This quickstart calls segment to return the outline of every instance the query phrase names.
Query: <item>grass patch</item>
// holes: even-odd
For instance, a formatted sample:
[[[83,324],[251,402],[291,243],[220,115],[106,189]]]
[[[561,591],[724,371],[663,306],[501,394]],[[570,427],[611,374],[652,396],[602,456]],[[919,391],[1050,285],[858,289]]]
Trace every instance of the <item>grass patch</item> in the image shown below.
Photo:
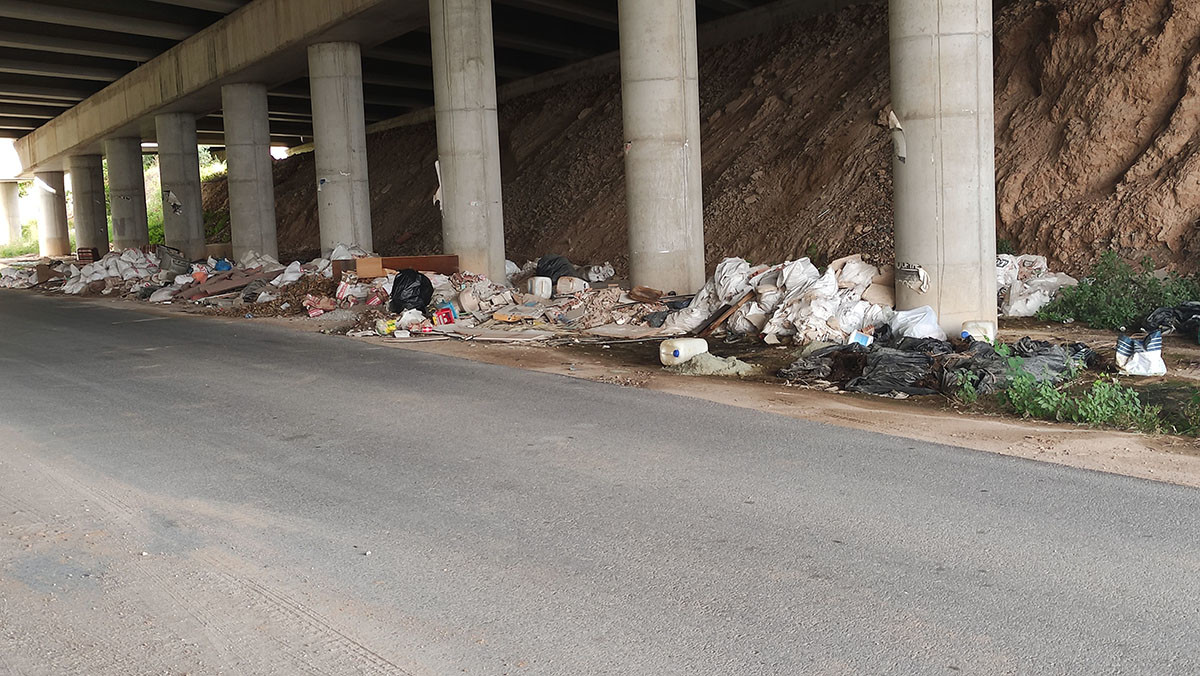
[[[1193,277],[1185,277],[1172,273],[1160,280],[1154,273],[1152,261],[1147,257],[1136,267],[1126,262],[1112,252],[1104,252],[1091,275],[1076,286],[1063,288],[1054,300],[1038,313],[1038,319],[1050,321],[1081,321],[1094,328],[1126,331],[1135,329],[1153,311],[1163,307],[1173,307],[1190,300],[1200,300],[1200,283]]]
[[[0,258],[13,258],[30,254],[34,254],[38,253],[39,245],[37,241],[22,241],[0,246]]]

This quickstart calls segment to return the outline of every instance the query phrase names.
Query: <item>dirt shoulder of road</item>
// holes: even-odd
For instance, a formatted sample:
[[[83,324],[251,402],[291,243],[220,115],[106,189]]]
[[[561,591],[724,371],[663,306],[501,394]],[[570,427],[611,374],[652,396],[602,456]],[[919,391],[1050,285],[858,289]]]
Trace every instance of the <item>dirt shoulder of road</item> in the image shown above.
[[[669,393],[816,422],[1011,456],[1195,487],[1200,487],[1200,441],[1170,436],[1150,436],[962,411],[943,399],[896,400],[873,396],[790,387],[781,382],[675,375],[656,365],[656,343],[614,344],[610,350],[601,345],[552,347],[534,344],[485,343],[450,340],[414,343],[380,338],[346,338],[397,348],[474,360],[487,363]],[[154,305],[110,298],[69,298],[74,301],[134,308],[155,315],[194,316],[225,322],[255,321],[306,332],[336,331],[338,324],[300,317],[247,319],[208,316],[189,306]],[[1040,337],[1064,340],[1061,331],[1043,331]],[[1016,327],[1022,335],[1038,332]]]
[[[896,400],[866,395],[822,391],[769,383],[714,377],[685,376],[639,365],[630,366],[590,351],[532,345],[459,342],[396,343],[382,339],[362,338],[372,343],[626,386],[632,386],[777,414],[804,420],[1070,466],[1190,486],[1200,487],[1200,445],[1193,440],[1164,436],[1157,437],[957,411],[947,401],[931,406],[928,400]],[[643,343],[644,350],[656,350],[654,343]]]

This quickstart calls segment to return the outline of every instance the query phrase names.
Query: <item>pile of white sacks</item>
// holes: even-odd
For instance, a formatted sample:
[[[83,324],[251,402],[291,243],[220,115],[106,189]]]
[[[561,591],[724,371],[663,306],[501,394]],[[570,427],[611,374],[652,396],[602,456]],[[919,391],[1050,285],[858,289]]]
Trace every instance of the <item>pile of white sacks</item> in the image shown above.
[[[1017,256],[1002,254],[997,256],[996,273],[998,288],[999,315],[1011,317],[1032,317],[1042,308],[1053,300],[1062,287],[1078,285],[1078,281],[1065,273],[1049,273],[1047,258],[1036,255],[1025,255]]]
[[[831,341],[844,343],[850,333],[873,325],[892,322],[897,313],[892,310],[894,303],[894,282],[887,270],[882,271],[856,255],[835,261],[822,274],[807,257],[777,265],[752,267],[746,260],[728,257],[717,266],[713,276],[700,291],[688,307],[669,316],[663,327],[682,333],[694,331],[722,305],[736,303],[752,290],[755,295],[732,315],[726,324],[726,329],[739,334],[763,334],[767,342],[777,342],[780,337],[793,336],[797,342]],[[940,333],[934,320],[930,333],[934,336]]]
[[[0,269],[0,288],[15,288],[20,289],[29,288],[36,284],[37,280],[36,270],[31,267],[20,268],[16,267],[5,267]]]

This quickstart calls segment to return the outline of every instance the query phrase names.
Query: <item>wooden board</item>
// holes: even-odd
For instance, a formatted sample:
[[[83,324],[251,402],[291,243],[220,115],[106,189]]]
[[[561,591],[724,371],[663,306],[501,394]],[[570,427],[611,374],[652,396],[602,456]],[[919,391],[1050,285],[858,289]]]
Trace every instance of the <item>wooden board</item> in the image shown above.
[[[191,300],[222,294],[241,289],[257,279],[274,280],[283,270],[277,270],[270,272],[262,272],[255,270],[244,272],[240,270],[234,270],[210,277],[204,284],[184,289],[179,293],[179,297]]]
[[[459,271],[458,255],[432,255],[430,256],[384,257],[375,257],[379,262],[380,273],[376,276],[383,276],[382,269],[390,269],[394,270],[409,269],[434,272],[447,275],[451,275]],[[343,272],[348,271],[357,272],[362,261],[367,259],[334,260],[332,264],[333,280],[340,280]]]
[[[714,331],[734,313],[744,305],[754,296],[755,292],[752,290],[747,293],[735,303],[723,305],[703,324],[697,329],[696,336],[701,337],[706,337]]]

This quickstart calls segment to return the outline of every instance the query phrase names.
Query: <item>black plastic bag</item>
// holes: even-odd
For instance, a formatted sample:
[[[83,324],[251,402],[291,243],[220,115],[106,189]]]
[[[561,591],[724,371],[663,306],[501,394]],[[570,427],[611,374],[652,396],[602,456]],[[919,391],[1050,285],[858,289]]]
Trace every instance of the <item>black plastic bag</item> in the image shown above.
[[[857,343],[853,343],[846,345],[832,345],[814,351],[806,357],[801,357],[787,367],[780,370],[778,375],[787,380],[806,384],[818,381],[842,383],[862,375],[866,365],[869,349]]]
[[[936,394],[941,383],[933,368],[933,358],[929,355],[883,347],[872,350],[868,356],[866,366],[861,376],[850,381],[846,386],[847,390],[851,391],[883,395],[898,393],[913,395],[925,395]]]
[[[1200,329],[1200,301],[1189,301],[1173,308],[1160,308],[1151,313],[1143,323],[1143,328],[1148,332],[1159,330],[1164,335],[1179,332],[1195,335]]]
[[[1008,379],[1008,367],[1007,360],[996,352],[992,345],[983,341],[971,341],[963,351],[945,356],[941,380],[942,392],[948,395],[953,395],[960,391],[964,385],[969,383],[979,395],[992,394],[1006,387]]]
[[[565,256],[549,254],[539,258],[534,276],[549,277],[556,286],[558,281],[561,277],[583,277],[572,263]]]
[[[433,290],[432,283],[424,274],[412,269],[405,269],[398,272],[395,278],[390,296],[389,309],[396,314],[400,314],[409,309],[417,309],[423,311],[427,308],[432,298]]]
[[[935,338],[919,338],[905,337],[901,339],[896,347],[900,350],[925,354],[932,356],[936,356],[948,354],[954,351],[952,346],[949,342],[940,340]]]
[[[1022,369],[1033,376],[1039,381],[1048,380],[1054,382],[1062,380],[1070,369],[1071,359],[1070,355],[1064,347],[1052,344],[1046,341],[1035,340],[1025,337],[1016,342],[1012,347],[1013,354],[1023,358]]]

